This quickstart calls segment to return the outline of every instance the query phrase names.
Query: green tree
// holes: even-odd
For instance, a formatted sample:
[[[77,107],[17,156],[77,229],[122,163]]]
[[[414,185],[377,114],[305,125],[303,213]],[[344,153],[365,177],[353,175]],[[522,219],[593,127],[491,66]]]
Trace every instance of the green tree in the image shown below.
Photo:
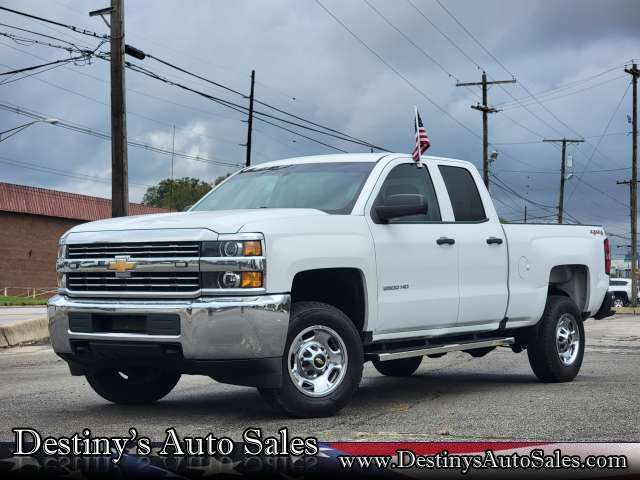
[[[215,186],[222,182],[224,180],[228,178],[231,174],[232,173],[227,173],[226,175],[217,177],[214,181],[213,184]]]
[[[213,185],[219,183],[219,179],[224,177],[219,177],[212,183],[207,182],[191,177],[184,177],[177,179],[163,179],[156,185],[148,188],[145,193],[143,198],[142,203],[146,205],[170,209],[176,211],[181,211],[186,207],[192,205],[209,191],[210,191]]]

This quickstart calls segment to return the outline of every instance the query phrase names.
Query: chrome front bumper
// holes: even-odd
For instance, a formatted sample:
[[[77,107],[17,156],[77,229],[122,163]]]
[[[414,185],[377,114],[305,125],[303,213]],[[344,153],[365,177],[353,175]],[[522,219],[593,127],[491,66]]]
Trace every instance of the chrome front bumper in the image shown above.
[[[60,295],[52,297],[48,303],[49,328],[52,347],[56,353],[62,356],[73,354],[71,341],[106,341],[122,343],[130,342],[134,343],[147,342],[151,344],[167,343],[180,344],[184,360],[237,360],[279,357],[283,355],[288,329],[290,305],[290,294],[238,297],[214,297],[183,300],[125,300],[72,298]],[[110,314],[148,314],[152,313],[177,314],[180,319],[180,335],[152,335],[133,333],[82,333],[70,331],[68,315],[72,312]]]

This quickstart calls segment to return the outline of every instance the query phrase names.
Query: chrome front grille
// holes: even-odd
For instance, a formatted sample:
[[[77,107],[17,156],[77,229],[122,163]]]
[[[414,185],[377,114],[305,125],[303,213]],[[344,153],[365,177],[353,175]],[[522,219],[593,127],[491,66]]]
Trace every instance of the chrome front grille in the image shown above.
[[[144,292],[187,293],[197,291],[200,287],[200,275],[196,272],[132,272],[126,277],[119,276],[114,272],[73,272],[67,274],[67,287],[70,291],[87,292],[125,292],[140,293]]]
[[[67,254],[67,258],[72,259],[111,259],[117,256],[129,256],[133,258],[158,258],[162,257],[181,258],[199,257],[200,253],[200,242],[151,242],[149,243],[109,243],[87,244],[72,244],[68,246]]]
[[[199,294],[201,287],[200,270],[199,266],[201,246],[201,242],[185,241],[161,241],[155,242],[99,243],[72,243],[67,245],[65,258],[60,266],[66,277],[65,288],[70,295],[89,296],[134,296],[147,297],[155,295],[173,297],[193,297]]]
[[[265,254],[253,256],[226,256],[227,252],[220,249],[220,242],[260,241],[264,253],[264,240],[261,234],[218,235],[208,230],[183,229],[159,231],[147,230],[119,232],[81,232],[69,234],[62,244],[56,266],[60,294],[81,298],[193,299],[202,296],[223,295],[261,294],[266,291],[264,277],[266,262]],[[260,272],[262,281],[261,288],[242,284],[246,272]],[[241,279],[237,286],[224,286],[215,279],[230,271]],[[195,237],[199,240],[187,240]]]

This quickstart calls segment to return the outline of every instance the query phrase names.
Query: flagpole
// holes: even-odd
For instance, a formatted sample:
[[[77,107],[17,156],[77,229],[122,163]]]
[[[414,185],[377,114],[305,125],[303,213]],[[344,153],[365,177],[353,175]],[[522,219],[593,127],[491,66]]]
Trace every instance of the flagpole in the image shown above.
[[[418,168],[422,168],[421,155],[421,149],[419,133],[418,116],[418,111],[417,106],[414,105],[414,118],[415,128],[416,142],[416,146],[418,153],[418,159],[416,163]]]

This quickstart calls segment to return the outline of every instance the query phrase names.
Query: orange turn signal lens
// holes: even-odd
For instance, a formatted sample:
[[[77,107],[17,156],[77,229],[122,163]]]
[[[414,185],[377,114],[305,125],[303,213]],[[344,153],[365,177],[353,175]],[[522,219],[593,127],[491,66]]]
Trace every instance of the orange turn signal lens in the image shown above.
[[[243,251],[244,256],[262,256],[262,250],[261,241],[257,240],[252,241],[245,241]]]
[[[263,276],[262,272],[242,272],[241,277],[241,288],[261,288],[263,285]]]

